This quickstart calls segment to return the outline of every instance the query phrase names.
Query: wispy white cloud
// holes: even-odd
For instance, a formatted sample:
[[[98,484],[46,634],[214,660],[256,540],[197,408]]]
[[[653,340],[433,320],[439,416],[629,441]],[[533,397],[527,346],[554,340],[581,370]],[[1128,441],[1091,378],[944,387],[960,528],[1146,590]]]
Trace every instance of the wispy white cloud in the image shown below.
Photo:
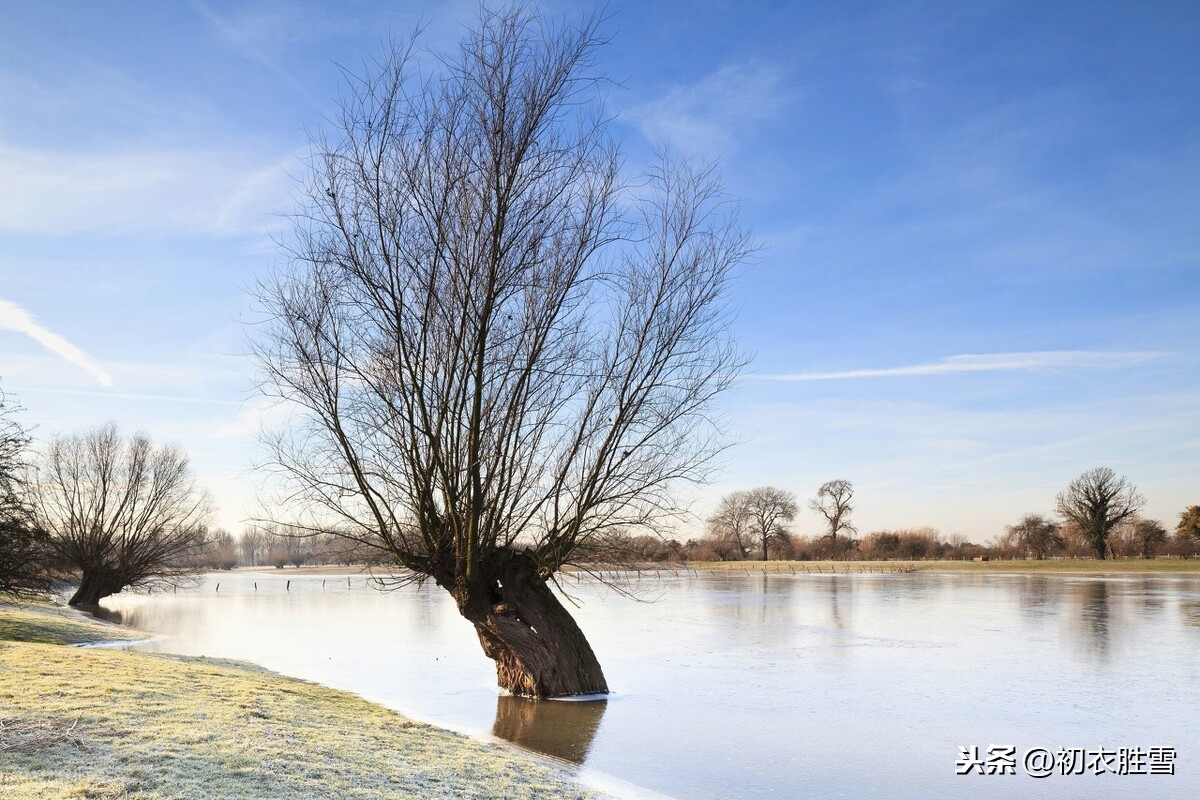
[[[290,205],[289,196],[293,181],[285,172],[290,154],[272,157],[233,152],[176,150],[76,152],[19,147],[0,142],[0,184],[6,188],[0,195],[0,230],[61,236],[78,233],[128,234],[133,233],[170,234],[180,233],[237,234],[260,232],[278,221],[267,215]]]
[[[212,429],[211,436],[217,439],[246,439],[281,428],[294,418],[298,409],[292,404],[281,400],[262,398],[257,398],[243,405],[234,420],[221,422]]]
[[[13,389],[23,395],[35,394],[59,395],[71,397],[98,397],[110,400],[127,400],[154,403],[184,404],[233,408],[239,405],[237,401],[223,400],[200,396],[170,395],[157,393],[135,392],[104,392],[100,391],[17,385]]]
[[[0,329],[10,330],[26,334],[57,356],[81,368],[90,374],[103,386],[111,386],[113,382],[110,374],[81,349],[61,336],[49,330],[37,322],[33,315],[15,303],[0,298]]]
[[[222,16],[206,3],[199,0],[193,0],[192,5],[213,27],[221,39],[242,56],[259,64],[305,97],[312,97],[309,88],[282,67],[275,54],[283,45],[299,39],[309,39],[320,31],[326,31],[333,21],[324,18],[321,25],[302,26],[296,23],[306,18],[284,5],[273,9],[244,9],[235,15]]]
[[[685,151],[715,155],[732,151],[746,132],[759,127],[760,123],[778,114],[791,100],[792,90],[785,89],[782,75],[775,67],[751,64],[726,66],[694,83],[672,88],[658,99],[633,106],[624,113],[652,141],[670,144]]]
[[[950,356],[933,362],[886,368],[750,376],[755,379],[778,381],[820,381],[869,378],[923,376],[983,372],[1019,372],[1043,370],[1113,369],[1135,366],[1160,358],[1164,354],[1156,352],[1055,351],[1036,351],[1022,353],[966,354]]]

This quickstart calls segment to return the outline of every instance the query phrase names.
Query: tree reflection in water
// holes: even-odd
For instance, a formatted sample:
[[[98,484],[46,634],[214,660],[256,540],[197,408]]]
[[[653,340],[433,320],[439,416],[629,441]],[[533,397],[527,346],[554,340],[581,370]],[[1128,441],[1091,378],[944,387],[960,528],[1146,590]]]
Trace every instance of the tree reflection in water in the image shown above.
[[[502,694],[498,699],[492,734],[517,745],[565,761],[581,764],[586,760],[607,705],[604,699],[575,701],[557,700],[537,700]]]
[[[89,607],[86,612],[97,619],[119,625],[126,624],[126,616],[122,611],[110,609],[102,606],[98,606]],[[130,627],[137,627],[136,623],[132,620],[128,623]]]
[[[1106,661],[1110,653],[1111,629],[1113,625],[1110,589],[1107,580],[1085,580],[1075,584],[1072,594],[1078,606],[1074,629],[1077,636],[1083,643],[1086,650],[1092,653],[1102,661]]]
[[[1187,626],[1200,629],[1200,601],[1194,600],[1181,600],[1179,603],[1179,609],[1181,613],[1183,623]]]

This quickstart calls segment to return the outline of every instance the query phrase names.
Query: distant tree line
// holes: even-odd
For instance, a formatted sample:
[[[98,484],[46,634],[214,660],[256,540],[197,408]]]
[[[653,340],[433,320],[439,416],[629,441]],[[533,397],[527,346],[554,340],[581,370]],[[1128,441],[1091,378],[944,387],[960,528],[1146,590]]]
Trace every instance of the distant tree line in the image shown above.
[[[1145,502],[1128,480],[1103,467],[1085,472],[1056,497],[1057,518],[1032,512],[1008,527],[991,543],[973,543],[959,533],[945,536],[930,527],[873,531],[860,537],[850,519],[855,507],[853,483],[843,479],[830,480],[821,486],[807,505],[825,521],[824,532],[806,537],[791,528],[800,505],[794,493],[769,486],[725,494],[706,521],[704,534],[683,541],[644,535],[616,535],[620,552],[627,561],[658,562],[772,560],[880,560],[1106,558],[1194,557],[1200,554],[1200,505],[1184,509],[1173,532],[1161,522],[1138,515]],[[607,551],[596,558],[612,558]]]
[[[81,433],[55,436],[41,452],[33,453],[29,433],[14,419],[19,408],[0,391],[0,596],[42,592],[57,586],[77,586],[69,602],[88,606],[125,589],[178,583],[203,570],[224,570],[239,567],[275,567],[375,565],[383,549],[377,543],[336,530],[310,530],[300,535],[272,524],[251,525],[238,534],[210,526],[211,506],[207,495],[192,478],[187,457],[176,447],[155,445],[142,435],[124,436],[112,423]],[[1006,559],[1195,557],[1200,554],[1200,504],[1184,509],[1172,531],[1164,523],[1138,515],[1146,501],[1127,479],[1104,467],[1084,473],[1056,496],[1056,516],[1029,512],[990,543],[973,543],[957,533],[946,537],[930,527],[873,531],[861,536],[850,520],[855,508],[853,483],[840,478],[821,485],[807,505],[824,520],[824,531],[807,537],[792,529],[801,504],[793,492],[768,486],[725,494],[706,521],[703,534],[683,540],[614,529],[593,543],[581,544],[578,553],[580,564],[764,560],[914,560],[996,558]]]
[[[339,566],[372,565],[377,558],[376,549],[350,540],[334,532],[319,532],[303,535],[288,534],[272,523],[246,527],[239,535],[223,529],[216,530],[200,552],[199,562],[205,569],[228,570],[237,567],[264,567]]]

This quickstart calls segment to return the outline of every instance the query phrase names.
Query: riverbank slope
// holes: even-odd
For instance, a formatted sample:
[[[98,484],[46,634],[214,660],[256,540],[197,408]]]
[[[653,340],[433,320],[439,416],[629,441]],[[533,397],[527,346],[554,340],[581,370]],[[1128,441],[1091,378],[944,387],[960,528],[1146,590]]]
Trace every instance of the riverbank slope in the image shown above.
[[[380,800],[384,798],[519,798],[526,800],[593,797],[565,773],[508,749],[421,724],[350,694],[272,673],[243,663],[66,646],[75,642],[137,637],[113,626],[89,620],[48,606],[0,604],[0,798],[39,800],[74,798],[124,798],[150,800],[203,797],[236,799],[329,797]]]

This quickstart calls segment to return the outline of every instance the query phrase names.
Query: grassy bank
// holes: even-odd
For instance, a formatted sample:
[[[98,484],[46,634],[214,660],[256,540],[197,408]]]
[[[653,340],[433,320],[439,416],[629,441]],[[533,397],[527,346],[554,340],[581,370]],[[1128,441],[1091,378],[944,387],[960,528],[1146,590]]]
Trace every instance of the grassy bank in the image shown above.
[[[1132,575],[1172,573],[1200,574],[1200,559],[1055,559],[1042,561],[1028,560],[995,560],[984,562],[960,561],[842,561],[690,562],[685,566],[689,569],[715,571],[755,571],[809,573],[915,571],[978,573]]]
[[[27,642],[57,644],[84,644],[123,640],[133,640],[145,638],[144,634],[130,629],[94,620],[76,611],[59,607],[47,601],[31,601],[19,603],[0,602],[0,642]]]
[[[113,626],[73,619],[50,608],[0,605],[0,738],[0,798],[127,798],[134,800],[177,798],[576,798],[590,796],[557,770],[512,751],[411,721],[353,695],[237,663],[63,646],[63,641],[113,639]]]

